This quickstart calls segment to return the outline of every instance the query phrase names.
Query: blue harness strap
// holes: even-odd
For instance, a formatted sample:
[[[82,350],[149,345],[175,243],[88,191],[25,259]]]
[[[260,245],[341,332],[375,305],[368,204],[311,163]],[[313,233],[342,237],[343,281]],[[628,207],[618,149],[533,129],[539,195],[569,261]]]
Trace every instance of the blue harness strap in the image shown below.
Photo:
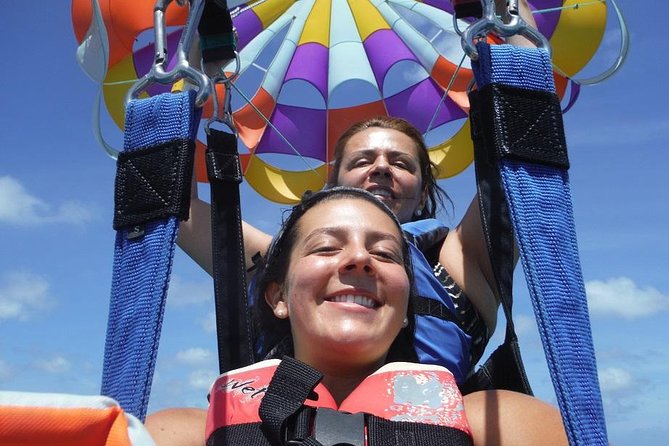
[[[119,156],[115,189],[115,204],[114,227],[117,231],[115,245],[111,297],[105,349],[101,394],[115,398],[125,410],[143,421],[146,412],[155,363],[179,220],[188,217],[189,194],[192,171],[194,140],[199,120],[200,109],[195,110],[195,91],[173,94],[169,93],[130,101],[126,111],[124,150]]]
[[[488,132],[484,139],[498,160],[513,225],[546,357],[570,444],[575,445],[604,445],[608,443],[585,293],[576,240],[568,176],[568,162],[559,102],[555,93],[550,56],[545,50],[504,45],[489,45],[480,41],[477,47],[479,59],[472,64],[479,89],[472,104],[472,132]]]

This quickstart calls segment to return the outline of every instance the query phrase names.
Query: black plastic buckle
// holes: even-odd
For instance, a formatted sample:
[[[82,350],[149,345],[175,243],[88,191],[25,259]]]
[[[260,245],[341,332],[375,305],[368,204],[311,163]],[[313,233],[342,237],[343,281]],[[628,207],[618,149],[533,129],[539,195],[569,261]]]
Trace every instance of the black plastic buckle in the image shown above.
[[[326,408],[319,408],[316,412],[313,435],[315,439],[324,446],[365,446],[365,418],[363,413],[357,413],[353,414],[334,410]]]

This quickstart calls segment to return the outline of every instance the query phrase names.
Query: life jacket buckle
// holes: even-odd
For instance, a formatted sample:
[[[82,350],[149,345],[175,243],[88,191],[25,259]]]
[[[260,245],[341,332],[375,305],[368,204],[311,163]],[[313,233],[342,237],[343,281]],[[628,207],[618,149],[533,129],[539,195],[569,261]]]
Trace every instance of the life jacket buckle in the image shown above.
[[[318,408],[316,412],[314,423],[313,434],[314,439],[324,446],[365,446],[365,415],[361,412],[352,414],[327,408]]]

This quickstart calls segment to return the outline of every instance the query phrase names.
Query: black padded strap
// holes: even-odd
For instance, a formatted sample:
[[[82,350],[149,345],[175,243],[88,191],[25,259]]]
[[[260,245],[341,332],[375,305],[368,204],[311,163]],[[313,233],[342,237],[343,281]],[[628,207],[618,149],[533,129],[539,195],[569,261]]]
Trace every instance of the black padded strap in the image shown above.
[[[188,139],[175,139],[164,143],[119,153],[117,164],[117,172],[115,184],[115,205],[113,225],[115,230],[134,227],[173,216],[186,221],[189,213],[191,180],[192,176],[194,142]]]
[[[443,320],[451,321],[459,326],[460,322],[449,308],[439,301],[421,296],[416,296],[413,301],[414,313],[417,316],[422,315],[433,316]]]
[[[233,23],[228,8],[226,0],[206,0],[198,28],[199,35],[200,33],[202,58],[205,63],[209,62],[233,59],[235,55],[236,44],[235,37],[233,30]]]
[[[213,268],[219,365],[221,373],[253,363],[253,353],[251,323],[248,307],[245,260],[242,230],[239,185],[241,181],[241,171],[235,135],[210,128],[208,136],[206,155],[208,176],[211,189],[211,209]]]
[[[451,427],[411,422],[392,421],[371,415],[367,415],[368,446],[431,446],[438,445],[461,446],[472,446],[472,438],[464,431]]]
[[[315,399],[314,389],[322,378],[322,374],[304,363],[289,357],[284,357],[276,370],[259,407],[259,415],[262,421],[262,428],[264,433],[273,444],[282,445],[287,437],[296,438],[301,441],[307,440],[309,428],[308,424],[311,418],[309,414],[299,415],[304,403],[308,399]],[[289,424],[291,424],[290,434],[286,432]]]
[[[509,388],[509,382],[504,379],[504,384],[498,383],[496,388],[504,388],[532,395],[532,391],[524,369],[520,353],[512,315],[513,298],[512,294],[515,245],[512,226],[504,189],[498,166],[499,153],[494,148],[504,146],[508,148],[508,144],[494,144],[498,133],[507,133],[512,132],[511,124],[492,119],[488,114],[495,103],[499,114],[504,106],[513,107],[512,103],[500,99],[496,101],[490,95],[504,93],[503,89],[486,89],[482,96],[477,90],[470,94],[472,109],[471,117],[472,125],[472,138],[474,143],[475,167],[481,220],[496,284],[497,291],[506,319],[506,332],[503,347],[495,351],[496,357],[512,368],[505,370],[499,366],[490,371],[483,370],[482,373],[494,373],[517,376]],[[502,360],[502,355],[512,355]]]

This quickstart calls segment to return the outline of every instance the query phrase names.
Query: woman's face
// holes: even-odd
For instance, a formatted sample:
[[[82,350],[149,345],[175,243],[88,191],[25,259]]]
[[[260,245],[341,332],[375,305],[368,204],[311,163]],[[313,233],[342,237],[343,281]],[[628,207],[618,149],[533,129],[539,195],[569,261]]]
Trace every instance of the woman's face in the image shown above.
[[[413,214],[424,205],[423,183],[418,154],[418,148],[412,139],[401,131],[376,127],[371,127],[352,136],[347,143],[343,152],[341,166],[337,179],[337,185],[362,188],[377,196],[393,211],[402,223],[411,221]]]
[[[365,200],[350,198],[342,198],[317,204],[298,221],[296,241],[291,253],[287,276],[283,285],[270,286],[268,293],[282,293],[279,298],[265,295],[276,304],[275,315],[289,315],[296,358],[314,366],[325,361],[349,361],[354,357],[356,362],[373,363],[383,361],[389,348],[401,329],[406,318],[410,284],[405,270],[402,249],[402,237],[394,223],[384,212]]]

